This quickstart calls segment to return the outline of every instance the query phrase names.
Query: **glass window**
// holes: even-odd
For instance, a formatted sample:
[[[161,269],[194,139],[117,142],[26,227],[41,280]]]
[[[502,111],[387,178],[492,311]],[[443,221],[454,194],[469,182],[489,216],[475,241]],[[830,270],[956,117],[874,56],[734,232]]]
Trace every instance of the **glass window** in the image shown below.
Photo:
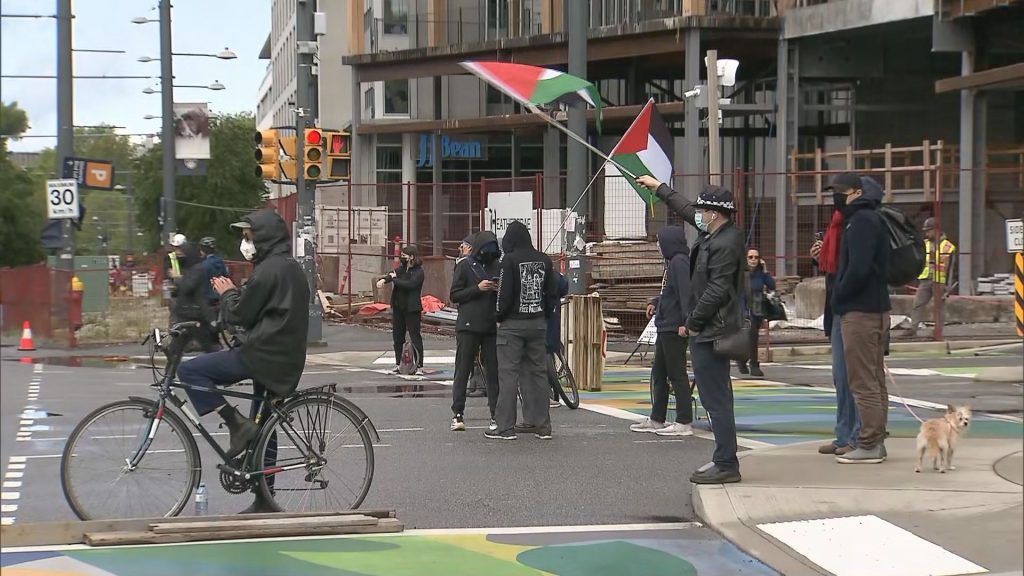
[[[383,32],[386,34],[407,34],[408,14],[407,0],[383,0],[383,12],[382,16]]]
[[[390,80],[384,82],[384,112],[387,116],[391,114],[398,115],[409,115],[409,81],[406,79],[399,80]]]

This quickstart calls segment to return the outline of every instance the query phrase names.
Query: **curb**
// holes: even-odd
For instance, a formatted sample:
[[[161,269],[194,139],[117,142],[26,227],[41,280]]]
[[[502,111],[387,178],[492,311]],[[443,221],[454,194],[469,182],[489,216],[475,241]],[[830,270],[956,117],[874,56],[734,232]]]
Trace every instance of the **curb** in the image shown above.
[[[891,353],[905,353],[936,352],[948,354],[957,351],[1015,343],[1018,341],[1001,339],[999,340],[958,340],[935,342],[895,342],[890,345]],[[831,345],[809,345],[805,346],[786,346],[771,348],[769,361],[776,361],[802,358],[812,356],[825,356],[831,353]]]

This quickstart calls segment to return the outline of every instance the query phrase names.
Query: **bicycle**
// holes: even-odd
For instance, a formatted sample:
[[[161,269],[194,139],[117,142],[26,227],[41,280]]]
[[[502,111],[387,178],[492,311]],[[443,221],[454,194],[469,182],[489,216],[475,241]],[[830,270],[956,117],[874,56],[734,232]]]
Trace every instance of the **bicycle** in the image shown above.
[[[370,418],[355,404],[336,393],[336,383],[297,390],[285,397],[278,397],[255,382],[253,395],[224,388],[217,390],[228,397],[253,400],[259,432],[242,455],[229,461],[224,450],[173,389],[202,389],[179,382],[175,376],[191,331],[201,329],[200,322],[184,322],[173,325],[164,338],[156,328],[142,344],[152,342],[151,359],[161,350],[168,360],[162,375],[153,362],[156,399],[134,396],[95,409],[74,428],[64,449],[61,462],[61,482],[65,500],[81,520],[121,518],[174,517],[181,512],[200,483],[202,468],[198,446],[186,422],[190,424],[223,461],[217,465],[221,486],[232,495],[256,490],[278,511],[300,512],[333,511],[358,508],[369,491],[374,471],[373,443],[380,438]],[[107,455],[113,459],[105,466],[98,462]]]
[[[559,350],[549,354],[550,361],[553,363],[556,377],[551,383],[552,387],[568,408],[575,409],[579,408],[580,399],[577,384],[574,376],[568,363],[564,357],[564,346],[560,346]]]

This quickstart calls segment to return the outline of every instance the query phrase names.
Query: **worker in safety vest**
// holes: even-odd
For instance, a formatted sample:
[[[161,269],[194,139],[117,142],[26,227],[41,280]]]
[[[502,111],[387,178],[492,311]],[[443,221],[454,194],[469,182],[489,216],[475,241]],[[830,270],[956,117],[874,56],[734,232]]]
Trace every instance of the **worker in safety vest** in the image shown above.
[[[911,327],[908,335],[913,336],[925,318],[925,308],[934,297],[937,301],[945,297],[952,276],[950,272],[956,247],[947,237],[936,228],[935,218],[930,217],[925,220],[922,229],[925,240],[926,263],[918,279],[918,287],[911,316]]]

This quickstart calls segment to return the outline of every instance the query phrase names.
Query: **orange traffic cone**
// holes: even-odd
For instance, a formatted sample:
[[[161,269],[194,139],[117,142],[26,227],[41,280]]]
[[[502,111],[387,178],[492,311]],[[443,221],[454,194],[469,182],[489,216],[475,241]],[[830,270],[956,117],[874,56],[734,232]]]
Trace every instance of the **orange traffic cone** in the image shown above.
[[[35,349],[32,338],[32,333],[29,320],[23,323],[23,329],[18,349],[20,351],[34,351]]]

